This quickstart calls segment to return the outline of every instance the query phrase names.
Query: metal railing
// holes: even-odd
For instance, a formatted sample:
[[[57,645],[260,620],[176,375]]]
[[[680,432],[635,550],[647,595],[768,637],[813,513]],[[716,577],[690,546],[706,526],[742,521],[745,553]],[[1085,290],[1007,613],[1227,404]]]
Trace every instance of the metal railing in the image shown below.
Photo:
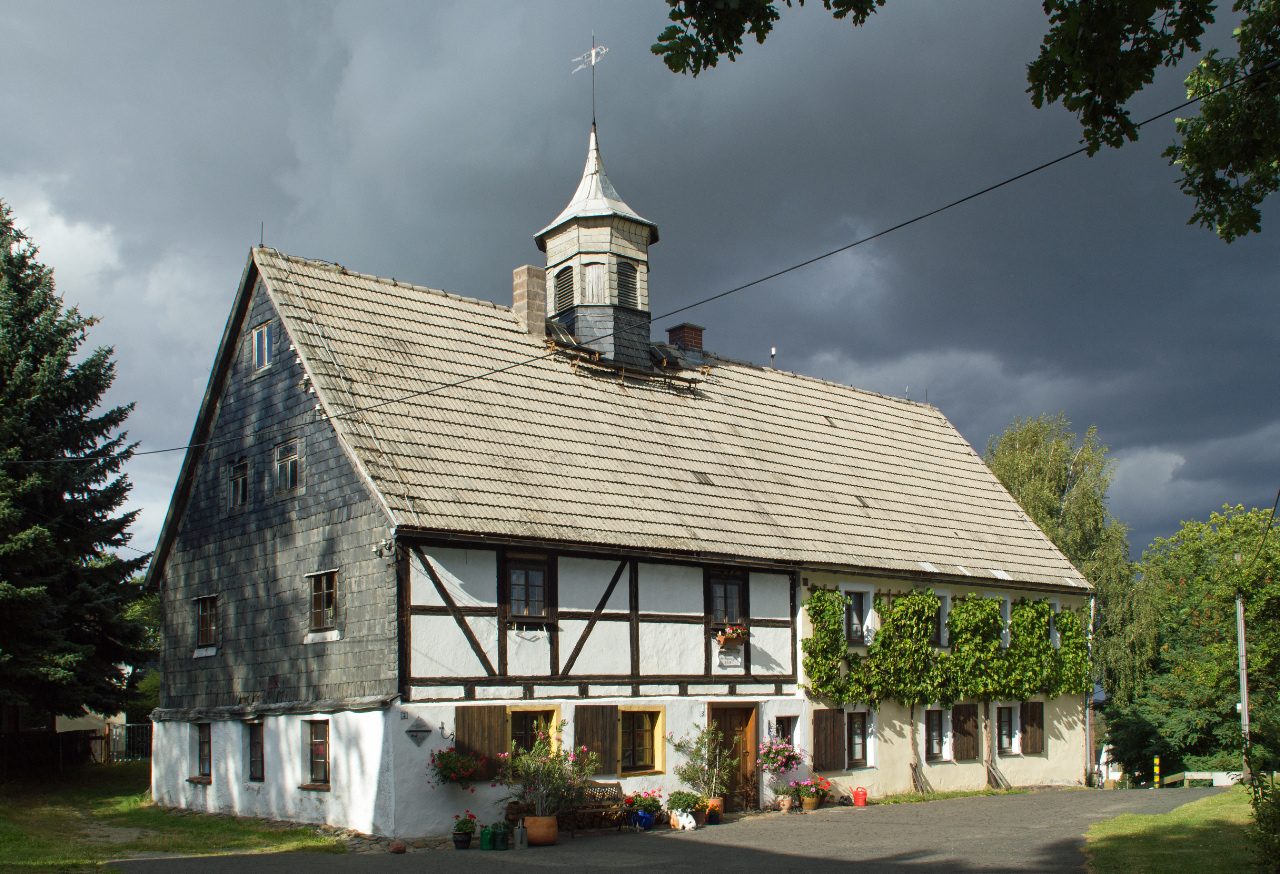
[[[106,725],[105,749],[103,750],[102,761],[111,762],[150,760],[152,744],[152,723],[139,724],[110,724]]]

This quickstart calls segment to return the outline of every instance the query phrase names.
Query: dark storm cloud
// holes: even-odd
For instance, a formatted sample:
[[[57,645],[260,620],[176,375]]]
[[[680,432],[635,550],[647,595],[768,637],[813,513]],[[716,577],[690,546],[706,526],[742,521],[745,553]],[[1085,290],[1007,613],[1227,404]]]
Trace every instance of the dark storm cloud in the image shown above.
[[[1025,93],[1025,64],[1035,56],[1046,22],[1034,4],[890,4],[859,30],[815,8],[787,10],[770,40],[695,80],[671,74],[647,49],[665,22],[665,4],[652,0],[627,4],[262,4],[5,7],[0,34],[15,80],[0,99],[0,191],[37,235],[68,299],[105,318],[92,339],[115,345],[122,372],[112,398],[139,401],[130,429],[148,448],[183,443],[189,432],[245,255],[264,221],[269,246],[480,298],[508,301],[512,267],[540,260],[530,236],[563,208],[582,173],[591,83],[567,62],[588,47],[592,28],[611,50],[598,69],[600,138],[608,173],[627,203],[663,229],[652,255],[652,308],[660,314],[855,240],[1073,149],[1079,129],[1059,106],[1035,111]],[[668,320],[704,323],[712,348],[762,363],[777,346],[778,366],[919,399],[926,392],[979,450],[1015,416],[1064,410],[1080,431],[1094,422],[1120,462],[1112,509],[1134,528],[1135,548],[1224,503],[1269,504],[1276,485],[1277,296],[1273,292],[1277,227],[1228,247],[1184,221],[1191,208],[1159,153],[1173,136],[1167,119],[1121,150],[1072,160],[959,208],[749,291]],[[144,510],[138,544],[153,542],[180,458],[142,458],[130,469]],[[1134,100],[1139,119],[1180,102],[1187,61]],[[1230,21],[1214,32],[1219,46],[1229,37]]]

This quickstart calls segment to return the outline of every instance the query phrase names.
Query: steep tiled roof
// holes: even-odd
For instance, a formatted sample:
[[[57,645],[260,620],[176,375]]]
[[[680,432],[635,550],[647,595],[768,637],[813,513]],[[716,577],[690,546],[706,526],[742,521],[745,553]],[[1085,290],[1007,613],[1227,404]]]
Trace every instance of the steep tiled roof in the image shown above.
[[[948,421],[934,407],[721,358],[691,384],[629,377],[549,351],[529,335],[508,308],[256,249],[253,258],[329,414],[400,524],[416,528],[819,564],[1079,587],[1088,585],[1025,515]],[[446,384],[518,363],[504,372],[429,393]],[[340,414],[382,403],[347,418]]]

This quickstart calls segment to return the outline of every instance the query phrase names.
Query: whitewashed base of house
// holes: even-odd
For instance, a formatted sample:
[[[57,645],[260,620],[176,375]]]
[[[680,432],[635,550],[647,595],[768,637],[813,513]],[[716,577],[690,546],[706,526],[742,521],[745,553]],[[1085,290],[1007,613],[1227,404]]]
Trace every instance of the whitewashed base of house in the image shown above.
[[[264,718],[265,780],[248,781],[248,731],[241,721],[213,721],[211,731],[213,771],[210,786],[188,782],[197,769],[196,730],[191,722],[157,722],[153,745],[152,793],[158,804],[202,811],[327,824],[400,839],[443,836],[452,830],[455,815],[470,809],[484,824],[501,819],[507,798],[505,789],[482,782],[471,791],[451,785],[430,785],[428,768],[431,752],[452,745],[455,728],[455,701],[397,703],[385,711],[278,716]],[[1078,696],[1045,703],[1046,755],[1001,758],[998,766],[1012,785],[1080,785],[1083,776],[1084,744],[1082,709]],[[911,791],[908,711],[887,701],[873,717],[868,768],[824,772],[841,795],[862,786],[872,798]],[[812,750],[810,703],[799,697],[761,697],[745,701],[735,698],[592,698],[590,702],[664,708],[664,733],[688,734],[706,722],[709,706],[757,703],[759,736],[763,738],[778,716],[796,717],[796,745]],[[329,791],[301,789],[307,764],[303,722],[309,719],[330,720],[331,778]],[[925,776],[937,791],[985,789],[986,773],[983,763],[926,763]],[[683,787],[673,773],[681,758],[666,744],[662,773],[623,777],[608,774],[597,779],[619,780],[625,792],[660,788],[664,796]],[[566,724],[563,742],[572,746],[575,699],[539,699],[520,703],[558,708]],[[762,778],[760,799],[766,806],[776,799],[773,779]],[[432,730],[419,747],[406,731],[424,724]],[[805,779],[807,771],[782,778]],[[503,699],[487,703],[514,704]]]

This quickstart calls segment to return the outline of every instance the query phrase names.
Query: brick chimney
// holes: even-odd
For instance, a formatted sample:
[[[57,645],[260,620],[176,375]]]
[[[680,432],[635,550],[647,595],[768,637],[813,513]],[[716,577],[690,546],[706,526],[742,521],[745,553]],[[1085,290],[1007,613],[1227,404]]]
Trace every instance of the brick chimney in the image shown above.
[[[674,327],[668,329],[669,343],[691,350],[702,350],[703,346],[702,334],[706,328],[689,323],[682,323]]]
[[[513,310],[531,336],[541,340],[545,335],[547,313],[546,292],[546,268],[529,265],[525,265],[513,270]]]

